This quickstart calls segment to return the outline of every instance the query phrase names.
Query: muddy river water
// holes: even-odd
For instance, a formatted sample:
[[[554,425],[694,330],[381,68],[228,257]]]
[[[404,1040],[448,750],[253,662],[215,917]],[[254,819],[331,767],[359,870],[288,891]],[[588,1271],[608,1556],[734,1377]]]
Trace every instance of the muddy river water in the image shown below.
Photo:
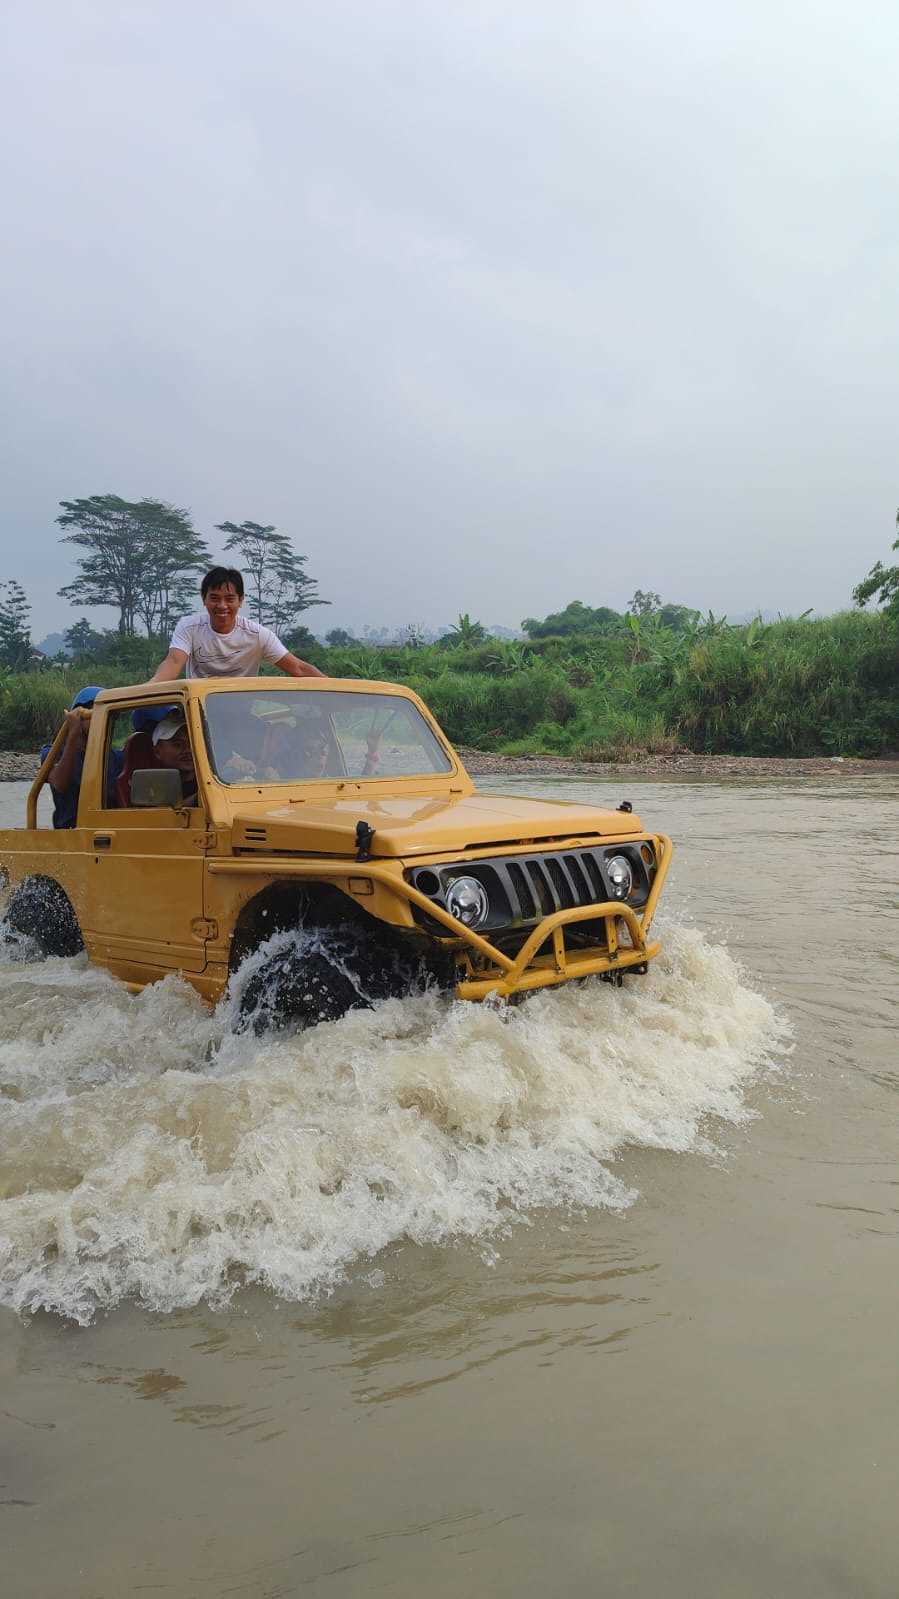
[[[638,1599],[892,1599],[899,1590],[899,1225],[899,778],[629,785],[627,794],[645,821],[670,831],[679,846],[657,927],[666,951],[648,977],[616,991],[597,983],[533,999],[514,1012],[409,1000],[291,1039],[235,1039],[174,979],[135,998],[84,962],[0,963],[0,1524],[3,1593],[13,1599],[246,1596],[634,1596]],[[537,778],[480,785],[616,805],[620,784]],[[25,785],[1,786],[0,821],[18,820]]]

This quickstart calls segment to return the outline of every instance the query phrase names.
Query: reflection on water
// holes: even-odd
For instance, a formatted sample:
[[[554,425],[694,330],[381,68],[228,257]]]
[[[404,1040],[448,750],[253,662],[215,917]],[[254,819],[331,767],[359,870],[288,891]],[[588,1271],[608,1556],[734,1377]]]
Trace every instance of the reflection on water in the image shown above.
[[[0,1261],[8,1299],[95,1317],[82,1329],[57,1315],[0,1313],[0,1486],[9,1590],[21,1596],[238,1593],[576,1595],[893,1596],[896,1560],[895,1244],[898,1208],[896,920],[899,916],[897,781],[748,785],[628,785],[626,798],[679,844],[661,924],[666,963],[643,985],[546,996],[510,1015],[418,1002],[290,1041],[232,1041],[176,981],[136,999],[76,961],[0,971]],[[539,782],[514,787],[617,804],[606,784]],[[847,893],[847,865],[860,849],[868,867]],[[793,1026],[792,1054],[777,1019]]]

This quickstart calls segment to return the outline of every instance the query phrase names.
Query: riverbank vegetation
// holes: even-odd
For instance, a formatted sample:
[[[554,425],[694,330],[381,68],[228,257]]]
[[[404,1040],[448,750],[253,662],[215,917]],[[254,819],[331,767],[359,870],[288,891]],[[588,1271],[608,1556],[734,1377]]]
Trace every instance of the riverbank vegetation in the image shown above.
[[[509,755],[561,755],[583,760],[621,760],[683,748],[699,753],[780,756],[882,755],[899,751],[899,567],[876,564],[852,594],[859,609],[825,617],[734,623],[637,589],[624,613],[578,600],[549,616],[523,620],[523,638],[496,637],[468,612],[431,643],[413,622],[390,643],[384,629],[368,630],[361,642],[339,627],[318,640],[300,618],[323,601],[288,536],[260,522],[218,523],[227,557],[238,560],[246,576],[246,612],[277,631],[288,649],[335,677],[380,679],[408,683],[428,703],[455,742]],[[89,682],[109,686],[145,681],[166,653],[174,617],[196,606],[197,575],[212,558],[186,512],[161,501],[105,495],[61,503],[62,542],[74,546],[78,576],[59,593],[85,606],[117,607],[119,627],[98,633],[84,616],[66,630],[63,652],[49,661],[31,647],[28,598],[15,580],[0,581],[0,748],[30,751],[53,734],[74,692]],[[883,607],[875,615],[862,608],[872,600]]]
[[[619,759],[682,747],[701,752],[764,755],[881,755],[899,750],[899,625],[890,613],[850,611],[827,618],[734,624],[689,613],[686,625],[668,626],[655,614],[621,617],[601,631],[507,641],[488,638],[473,642],[374,646],[352,642],[326,647],[308,635],[301,641],[304,653],[331,676],[403,681],[421,695],[455,742],[502,753],[567,755],[586,760]],[[144,680],[165,652],[167,639],[130,640],[126,659],[116,660],[108,637],[93,657],[88,652],[70,667],[0,676],[0,746],[28,750],[51,736],[75,690],[90,681],[109,686]]]

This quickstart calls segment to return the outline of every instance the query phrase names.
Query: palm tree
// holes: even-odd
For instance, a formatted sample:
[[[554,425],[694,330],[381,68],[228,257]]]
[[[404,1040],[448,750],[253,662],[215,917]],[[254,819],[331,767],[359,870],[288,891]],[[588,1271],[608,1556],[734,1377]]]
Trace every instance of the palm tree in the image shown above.
[[[461,613],[447,636],[449,641],[455,646],[472,646],[484,642],[487,636],[486,629],[480,621],[473,621],[468,613]]]

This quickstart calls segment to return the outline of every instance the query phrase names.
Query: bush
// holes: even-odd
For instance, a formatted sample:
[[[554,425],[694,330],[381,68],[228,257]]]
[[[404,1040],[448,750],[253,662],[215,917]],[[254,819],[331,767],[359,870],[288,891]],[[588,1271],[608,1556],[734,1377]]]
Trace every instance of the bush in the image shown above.
[[[693,648],[689,671],[670,698],[671,712],[691,748],[713,751],[776,755],[857,754],[876,755],[899,745],[899,631],[887,616],[851,612],[818,621],[784,622],[769,627],[761,641],[750,643],[745,629],[732,629]]]
[[[673,754],[680,746],[680,738],[666,730],[660,716],[642,720],[637,716],[619,713],[611,718],[591,741],[577,746],[574,751],[577,758],[589,762],[617,761],[625,762],[647,754]]]
[[[76,692],[88,683],[94,682],[104,686],[114,686],[129,682],[129,676],[94,667],[91,672],[63,670],[11,675],[0,678],[0,747],[11,750],[34,751],[53,737],[61,724],[63,716]]]

